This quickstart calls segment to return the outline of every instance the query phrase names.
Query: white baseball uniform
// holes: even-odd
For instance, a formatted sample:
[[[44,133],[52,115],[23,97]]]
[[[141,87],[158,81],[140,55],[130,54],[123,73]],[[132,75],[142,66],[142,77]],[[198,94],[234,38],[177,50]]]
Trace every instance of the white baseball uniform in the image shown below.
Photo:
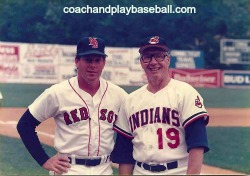
[[[128,137],[132,137],[133,149],[133,158],[138,162],[145,163],[149,165],[154,164],[154,165],[159,164],[165,165],[174,161],[178,162],[176,169],[168,170],[156,173],[159,174],[185,174],[186,168],[187,170],[188,158],[187,145],[185,139],[185,127],[197,119],[204,117],[205,123],[208,124],[208,114],[203,104],[203,100],[199,93],[191,86],[184,82],[172,79],[167,86],[155,93],[152,93],[147,90],[147,85],[140,88],[129,95],[123,105],[119,113],[119,117],[115,125],[114,129],[118,132]],[[134,170],[134,174],[153,174],[150,171],[143,169],[136,164]]]
[[[118,112],[122,103],[127,95],[127,94],[124,90],[117,86],[100,78],[100,87],[93,97],[91,95],[79,88],[77,77],[75,77],[52,86],[44,91],[29,107],[30,112],[37,120],[41,122],[53,116],[56,124],[54,144],[55,149],[57,150],[59,154],[66,154],[72,158],[81,158],[85,159],[92,158],[97,158],[101,157],[101,164],[94,167],[88,167],[81,165],[76,165],[72,164],[68,174],[72,174],[77,175],[81,174],[86,175],[112,174],[111,162],[110,161],[109,156],[113,149],[114,143],[113,137],[114,133],[113,128],[113,124],[117,118]]]

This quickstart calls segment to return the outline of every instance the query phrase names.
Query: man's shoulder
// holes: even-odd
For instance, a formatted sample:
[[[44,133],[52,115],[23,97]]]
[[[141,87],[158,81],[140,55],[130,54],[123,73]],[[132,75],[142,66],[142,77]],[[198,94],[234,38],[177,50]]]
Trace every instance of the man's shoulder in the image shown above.
[[[147,88],[147,84],[143,86],[130,93],[128,96],[130,98],[132,98],[142,94],[145,94],[145,91],[147,91],[146,86]]]
[[[193,88],[189,83],[182,81],[171,78],[171,81],[169,85],[174,88],[179,90],[186,89],[193,89]]]
[[[188,96],[194,93],[194,92],[196,93],[197,91],[193,86],[188,83],[187,83],[183,81],[172,79],[170,85],[171,89],[172,87],[173,92],[174,92],[180,95],[184,96]]]

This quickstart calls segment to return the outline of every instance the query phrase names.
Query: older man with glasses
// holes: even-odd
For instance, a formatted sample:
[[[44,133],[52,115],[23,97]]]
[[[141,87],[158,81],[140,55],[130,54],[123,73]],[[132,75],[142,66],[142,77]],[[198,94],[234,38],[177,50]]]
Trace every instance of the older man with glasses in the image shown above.
[[[203,154],[209,150],[207,140],[206,127],[209,117],[207,112],[204,106],[202,97],[192,86],[184,82],[173,79],[169,75],[170,55],[170,51],[164,38],[157,36],[152,36],[143,40],[139,49],[141,66],[145,72],[149,83],[131,93],[123,104],[121,108],[116,122],[114,128],[118,133],[115,146],[113,153],[113,162],[119,163],[119,173],[122,175],[129,175],[133,174],[138,175],[195,174],[200,174],[203,160]]]

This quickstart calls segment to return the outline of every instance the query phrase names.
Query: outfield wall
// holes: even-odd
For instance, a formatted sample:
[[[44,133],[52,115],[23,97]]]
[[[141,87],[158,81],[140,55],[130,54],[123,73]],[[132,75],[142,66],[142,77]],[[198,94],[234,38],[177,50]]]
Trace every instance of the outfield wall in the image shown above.
[[[76,75],[77,71],[74,64],[75,53],[76,47],[72,45],[67,45],[47,44],[0,42],[0,83],[13,83],[36,84],[55,84]],[[204,56],[202,51],[193,51],[171,50],[171,66],[170,73],[173,78],[187,82],[196,87],[211,87],[215,88],[222,87],[245,88],[250,88],[250,71],[224,71],[213,69],[212,70],[204,69]],[[102,77],[116,84],[126,86],[140,86],[147,83],[147,79],[145,74],[140,65],[138,48],[106,47],[105,53],[109,56],[106,60],[106,65],[102,73]]]
[[[76,47],[71,45],[39,44],[22,43],[0,42],[0,93],[2,93],[2,100],[0,100],[5,106],[17,106],[21,103],[15,103],[16,100],[20,100],[29,103],[33,100],[34,96],[38,96],[41,92],[36,94],[36,90],[42,90],[52,84],[60,82],[76,75],[77,71],[74,64],[75,51]],[[170,76],[178,80],[181,80],[187,82],[197,88],[241,88],[250,89],[250,71],[238,71],[232,70],[228,71],[224,71],[216,69],[202,69],[204,66],[203,57],[203,53],[199,51],[183,51],[171,50],[171,63]],[[102,73],[102,77],[118,85],[131,88],[139,87],[147,83],[147,79],[145,74],[140,65],[138,48],[129,48],[107,47],[105,51],[109,57],[106,60],[106,65]],[[35,95],[27,96],[30,92],[35,92]],[[250,94],[245,96],[249,97]],[[18,89],[20,86],[21,90]]]

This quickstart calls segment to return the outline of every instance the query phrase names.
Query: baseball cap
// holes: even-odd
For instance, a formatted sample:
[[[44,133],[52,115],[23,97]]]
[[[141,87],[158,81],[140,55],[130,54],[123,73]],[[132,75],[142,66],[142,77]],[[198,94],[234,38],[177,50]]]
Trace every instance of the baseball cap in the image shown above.
[[[87,55],[94,54],[100,55],[107,56],[105,53],[105,41],[103,39],[95,37],[83,37],[78,41],[77,46],[77,51],[76,55],[79,56],[83,56]]]
[[[140,53],[142,53],[145,49],[150,48],[160,48],[166,51],[169,51],[169,47],[168,47],[165,39],[161,37],[157,36],[150,36],[152,37],[148,37],[142,40],[140,44],[139,54]]]

